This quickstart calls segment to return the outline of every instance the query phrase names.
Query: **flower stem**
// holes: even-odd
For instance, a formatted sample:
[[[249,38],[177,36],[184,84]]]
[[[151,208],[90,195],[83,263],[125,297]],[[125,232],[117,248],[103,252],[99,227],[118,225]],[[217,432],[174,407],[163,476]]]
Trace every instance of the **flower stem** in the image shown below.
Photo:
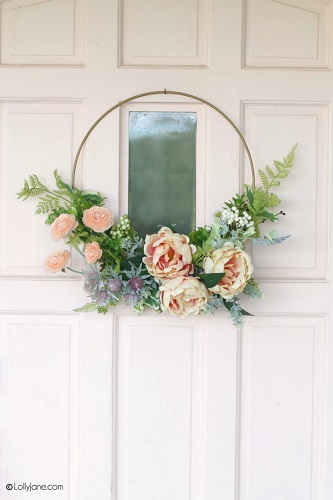
[[[44,191],[63,200],[68,203],[72,203],[72,200],[70,199],[65,198],[62,196],[47,189]]]
[[[65,268],[75,273],[83,275],[84,273],[73,269],[69,267],[67,267]]]

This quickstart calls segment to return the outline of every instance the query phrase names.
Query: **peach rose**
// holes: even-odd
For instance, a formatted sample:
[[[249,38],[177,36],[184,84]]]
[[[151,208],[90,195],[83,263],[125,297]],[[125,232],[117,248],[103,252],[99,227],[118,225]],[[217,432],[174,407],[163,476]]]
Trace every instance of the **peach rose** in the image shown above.
[[[167,227],[162,227],[157,234],[147,235],[145,241],[144,252],[146,256],[142,259],[147,268],[148,272],[156,278],[163,279],[171,279],[180,276],[186,276],[193,273],[192,255],[196,250],[195,246],[189,244],[189,238],[185,235],[174,233]]]
[[[51,225],[51,237],[55,240],[59,240],[70,234],[78,225],[78,223],[75,219],[74,215],[68,214],[67,213],[59,215]]]
[[[102,254],[102,250],[97,242],[92,242],[90,243],[89,243],[85,246],[84,253],[87,263],[92,264],[93,264],[101,258]]]
[[[183,318],[191,314],[198,314],[205,305],[210,294],[205,285],[196,277],[185,277],[181,276],[176,278],[165,280],[160,288],[160,293],[159,295],[162,311],[168,311]]]
[[[83,216],[82,220],[84,224],[88,227],[92,229],[96,232],[104,232],[112,226],[114,222],[114,216],[112,212],[106,208],[97,206],[93,206],[83,212]]]
[[[219,283],[209,290],[221,295],[224,299],[231,299],[236,295],[243,291],[244,288],[254,269],[251,261],[251,257],[241,249],[238,247],[234,247],[233,242],[227,242],[220,248],[212,252],[210,256],[205,258],[203,262],[205,273],[225,273],[225,275]]]
[[[68,265],[70,264],[70,252],[67,250],[57,250],[53,252],[45,259],[44,266],[43,266],[46,272],[53,274],[59,272]]]

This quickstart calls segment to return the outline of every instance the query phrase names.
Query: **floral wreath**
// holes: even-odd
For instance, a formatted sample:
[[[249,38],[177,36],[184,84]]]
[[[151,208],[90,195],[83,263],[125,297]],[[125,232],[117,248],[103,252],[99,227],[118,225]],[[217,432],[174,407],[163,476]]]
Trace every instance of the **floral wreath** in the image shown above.
[[[274,211],[281,201],[271,189],[280,186],[280,180],[288,176],[293,165],[296,143],[282,161],[274,161],[274,167],[265,166],[265,170],[258,170],[262,185],[255,188],[253,164],[246,142],[237,127],[224,113],[207,101],[188,94],[170,91],[155,91],[128,98],[108,110],[91,127],[81,143],[74,163],[72,187],[64,182],[55,169],[54,174],[56,189],[50,189],[43,184],[36,175],[30,175],[17,197],[24,200],[39,196],[36,214],[48,214],[45,223],[50,225],[51,237],[55,240],[63,240],[85,258],[86,268],[80,271],[70,268],[71,253],[65,249],[53,251],[44,262],[45,271],[52,274],[68,270],[80,274],[84,281],[83,287],[92,301],[74,311],[106,313],[109,309],[123,301],[139,314],[149,307],[159,313],[167,312],[182,318],[192,314],[213,314],[215,310],[224,307],[228,310],[233,323],[238,329],[242,324],[242,317],[250,314],[241,308],[239,295],[243,293],[253,298],[263,298],[257,282],[252,278],[253,268],[250,255],[244,250],[246,242],[250,240],[256,245],[272,245],[281,243],[290,236],[278,237],[275,230],[261,236],[259,226],[267,220],[275,223],[283,212]],[[99,193],[90,193],[74,187],[75,170],[79,155],[86,140],[97,124],[109,113],[124,103],[140,97],[157,93],[173,93],[193,98],[210,106],[228,120],[240,137],[249,156],[253,179],[252,186],[244,185],[243,192],[234,196],[214,213],[214,223],[210,226],[198,227],[186,235],[175,232],[172,227],[163,226],[154,234],[146,235],[144,241],[136,230],[127,214],[121,216],[116,225],[112,211],[105,206],[106,198]]]

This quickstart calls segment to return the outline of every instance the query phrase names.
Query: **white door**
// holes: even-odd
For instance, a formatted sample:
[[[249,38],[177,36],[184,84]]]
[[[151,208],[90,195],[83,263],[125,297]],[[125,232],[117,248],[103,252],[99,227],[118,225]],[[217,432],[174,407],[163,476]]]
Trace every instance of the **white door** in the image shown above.
[[[331,70],[332,0],[185,0],[174,2],[163,0],[64,0],[9,0],[1,2],[0,154],[1,224],[0,268],[1,348],[1,449],[0,476],[1,499],[18,500],[34,485],[54,485],[54,490],[30,491],[30,498],[84,500],[203,500],[329,500],[333,493],[332,363],[330,266],[331,114],[333,79]],[[285,156],[294,142],[299,142],[293,172],[279,190],[287,216],[279,222],[279,234],[293,237],[275,248],[253,248],[254,271],[266,296],[262,301],[243,301],[244,307],[255,315],[247,318],[242,332],[237,334],[224,311],[211,318],[195,317],[184,320],[147,313],[138,318],[123,306],[106,315],[73,313],[73,309],[87,302],[79,277],[69,274],[49,278],[41,266],[47,253],[61,245],[49,239],[49,228],[34,213],[34,203],[16,201],[16,195],[30,172],[50,185],[55,167],[69,183],[74,157],[85,131],[105,110],[131,95],[165,88],[200,96],[224,111],[242,129],[250,148],[257,169]],[[197,224],[211,223],[213,212],[238,191],[243,182],[250,182],[249,166],[236,132],[214,111],[198,101],[171,94],[160,94],[133,101],[112,112],[91,134],[79,162],[75,184],[104,193],[117,216],[128,209],[128,113],[136,111],[190,111],[197,114]],[[73,268],[81,263],[73,256]]]

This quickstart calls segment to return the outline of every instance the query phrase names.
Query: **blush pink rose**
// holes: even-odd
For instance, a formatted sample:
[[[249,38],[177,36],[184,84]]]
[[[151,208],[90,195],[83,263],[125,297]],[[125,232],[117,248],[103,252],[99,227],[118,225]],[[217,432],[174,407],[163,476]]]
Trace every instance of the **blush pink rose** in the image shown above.
[[[206,304],[210,294],[206,287],[198,278],[189,276],[187,277],[180,276],[180,277],[168,280],[165,280],[160,288],[159,296],[162,310],[171,312],[173,314],[183,318],[191,314],[197,315],[203,308]]]
[[[227,242],[220,248],[212,252],[209,257],[205,257],[203,264],[205,273],[225,273],[225,275],[219,283],[209,290],[221,295],[225,299],[230,299],[242,292],[245,287],[247,282],[254,270],[253,266],[251,262],[251,258],[248,254],[238,247],[234,247],[233,242]]]
[[[162,279],[171,279],[180,276],[186,276],[193,273],[192,255],[196,252],[196,246],[189,244],[189,238],[185,235],[174,233],[167,227],[162,227],[157,234],[147,235],[145,241],[144,252],[146,256],[142,259],[147,268],[148,272],[156,278]]]
[[[59,250],[52,252],[46,259],[43,266],[45,271],[51,274],[53,274],[59,272],[68,265],[70,264],[70,252],[67,250]]]
[[[74,215],[68,214],[67,213],[59,215],[51,225],[51,237],[55,240],[59,240],[70,234],[78,225],[78,223],[75,219]]]
[[[104,232],[112,226],[114,222],[114,216],[112,212],[106,208],[97,206],[93,206],[83,212],[83,216],[82,220],[84,224],[88,227],[92,229],[96,232]]]
[[[91,242],[86,245],[84,251],[85,258],[88,264],[93,264],[96,262],[101,258],[102,254],[102,250],[97,242]]]

